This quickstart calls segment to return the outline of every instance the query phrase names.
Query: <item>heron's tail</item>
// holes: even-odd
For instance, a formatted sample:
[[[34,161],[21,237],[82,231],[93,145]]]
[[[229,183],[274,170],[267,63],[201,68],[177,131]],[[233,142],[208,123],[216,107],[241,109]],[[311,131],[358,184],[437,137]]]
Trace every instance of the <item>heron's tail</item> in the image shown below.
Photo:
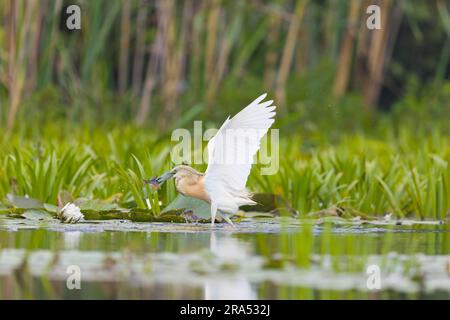
[[[235,196],[237,198],[238,206],[249,205],[254,205],[258,204],[254,201],[252,199],[253,194],[247,189],[246,188],[244,189],[239,191]]]

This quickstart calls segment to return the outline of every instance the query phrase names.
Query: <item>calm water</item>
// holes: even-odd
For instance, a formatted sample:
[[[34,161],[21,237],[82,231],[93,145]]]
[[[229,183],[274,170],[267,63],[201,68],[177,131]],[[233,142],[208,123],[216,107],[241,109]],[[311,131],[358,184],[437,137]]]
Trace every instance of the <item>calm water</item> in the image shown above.
[[[235,229],[222,224],[211,231],[210,225],[132,223],[123,221],[86,222],[74,225],[64,225],[52,220],[47,222],[1,217],[0,222],[0,299],[104,299],[111,298],[134,299],[335,299],[389,299],[450,298],[450,232],[446,226],[401,227],[346,225],[330,227],[295,220],[261,219],[241,222]],[[369,265],[376,265],[380,271],[381,290],[367,288],[368,276],[366,272]],[[69,290],[66,283],[71,271],[71,265],[80,269],[81,289]]]

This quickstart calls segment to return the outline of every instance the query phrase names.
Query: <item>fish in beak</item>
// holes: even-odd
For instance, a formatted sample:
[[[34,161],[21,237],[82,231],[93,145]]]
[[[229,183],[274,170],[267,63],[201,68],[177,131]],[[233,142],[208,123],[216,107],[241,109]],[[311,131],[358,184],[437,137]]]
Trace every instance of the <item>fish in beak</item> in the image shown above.
[[[171,178],[175,175],[175,173],[172,169],[172,171],[167,172],[160,176],[156,178],[153,178],[148,180],[144,180],[145,183],[148,183],[155,188],[159,188],[164,182]]]

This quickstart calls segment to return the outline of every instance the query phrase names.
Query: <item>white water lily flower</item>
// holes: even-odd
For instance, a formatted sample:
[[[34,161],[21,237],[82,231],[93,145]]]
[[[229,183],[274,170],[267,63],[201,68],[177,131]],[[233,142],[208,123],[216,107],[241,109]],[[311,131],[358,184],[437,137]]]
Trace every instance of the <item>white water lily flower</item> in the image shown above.
[[[81,212],[79,207],[74,204],[69,202],[62,208],[58,215],[58,218],[64,223],[76,223],[80,221],[80,220],[84,218],[84,216]]]

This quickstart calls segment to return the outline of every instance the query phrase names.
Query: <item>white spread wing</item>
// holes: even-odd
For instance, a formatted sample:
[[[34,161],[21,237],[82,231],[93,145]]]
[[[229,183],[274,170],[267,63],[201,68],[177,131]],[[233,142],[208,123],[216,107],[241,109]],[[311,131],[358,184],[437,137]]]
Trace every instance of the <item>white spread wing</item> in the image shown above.
[[[263,94],[232,118],[228,118],[223,124],[215,136],[208,142],[208,151],[209,161],[205,176],[205,187],[212,200],[223,197],[227,198],[234,195],[238,194],[244,190],[253,162],[254,157],[260,146],[260,141],[274,122],[275,106],[272,106],[273,100],[262,102],[268,94]]]

